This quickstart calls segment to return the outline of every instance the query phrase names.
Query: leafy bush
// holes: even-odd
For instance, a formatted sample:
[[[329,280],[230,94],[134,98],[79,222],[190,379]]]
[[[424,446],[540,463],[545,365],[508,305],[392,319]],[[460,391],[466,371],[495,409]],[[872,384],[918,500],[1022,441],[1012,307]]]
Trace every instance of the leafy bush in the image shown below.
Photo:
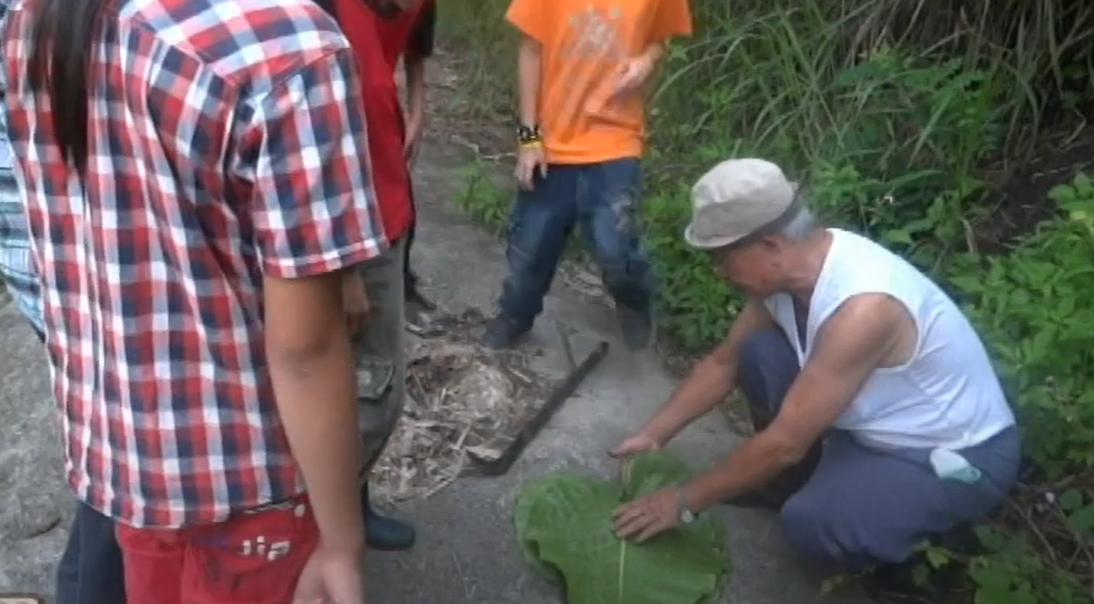
[[[1017,248],[1005,256],[983,257],[971,254],[954,260],[949,280],[971,300],[966,308],[989,346],[1022,416],[1027,442],[1035,459],[1053,475],[1094,466],[1094,322],[1094,226],[1094,184],[1087,175],[1079,174],[1072,184],[1056,186],[1051,195],[1064,212],[1064,217],[1047,221],[1025,238]]]

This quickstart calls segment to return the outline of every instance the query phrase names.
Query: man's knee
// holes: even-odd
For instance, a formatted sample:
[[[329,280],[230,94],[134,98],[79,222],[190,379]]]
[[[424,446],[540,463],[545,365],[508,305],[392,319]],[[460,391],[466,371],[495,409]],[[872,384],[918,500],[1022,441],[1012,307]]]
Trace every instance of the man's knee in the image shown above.
[[[738,364],[740,371],[754,374],[766,372],[771,365],[778,365],[793,357],[789,356],[788,352],[792,355],[793,351],[782,331],[777,328],[769,328],[750,333],[740,344],[738,350]]]
[[[768,413],[775,413],[799,370],[798,360],[795,353],[782,331],[776,328],[770,328],[752,333],[739,344],[737,360],[737,378],[739,387],[753,410]]]
[[[549,182],[545,179],[537,184],[537,190],[518,192],[507,222],[506,232],[508,257],[511,263],[516,262],[528,270],[541,269],[553,263],[552,258],[564,247],[576,215],[573,199],[565,196],[566,187],[557,186],[556,182]],[[552,180],[564,181],[564,178],[552,175]]]
[[[858,510],[832,502],[820,501],[815,497],[804,497],[800,495],[790,498],[781,510],[781,523],[788,542],[799,555],[817,562],[851,572],[857,572],[875,563],[902,563],[912,555],[918,532],[911,526],[884,520],[883,513],[873,517],[868,510]]]
[[[780,516],[783,530],[789,544],[801,556],[821,564],[842,568],[857,568],[863,564],[862,553],[851,538],[851,527],[847,526],[839,511],[801,497],[791,497],[782,508]]]

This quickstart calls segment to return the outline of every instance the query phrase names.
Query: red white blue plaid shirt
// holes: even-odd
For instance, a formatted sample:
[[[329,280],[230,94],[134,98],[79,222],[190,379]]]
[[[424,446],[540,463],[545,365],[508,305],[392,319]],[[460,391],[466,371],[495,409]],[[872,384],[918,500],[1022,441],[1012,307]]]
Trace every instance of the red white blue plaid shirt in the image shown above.
[[[262,276],[293,278],[338,270],[376,256],[387,247],[371,187],[365,119],[354,55],[334,21],[308,0],[241,2],[237,0],[124,0],[106,14],[104,31],[90,66],[90,159],[84,188],[52,143],[51,100],[30,90],[27,76],[33,18],[23,0],[15,5],[3,37],[3,54],[9,76],[9,123],[18,179],[25,190],[33,250],[41,271],[43,305],[55,395],[61,407],[68,478],[80,500],[130,526],[171,527],[221,521],[231,513],[298,494],[303,488],[275,408],[263,345]]]

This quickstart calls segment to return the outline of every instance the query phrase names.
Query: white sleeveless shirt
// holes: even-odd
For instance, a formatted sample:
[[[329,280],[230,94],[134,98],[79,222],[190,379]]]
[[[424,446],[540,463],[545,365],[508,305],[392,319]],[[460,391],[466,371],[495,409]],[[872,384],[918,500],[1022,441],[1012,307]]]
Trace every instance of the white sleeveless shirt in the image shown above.
[[[815,335],[821,326],[849,297],[866,293],[886,293],[902,303],[915,321],[917,332],[916,344],[910,360],[901,366],[874,369],[848,408],[837,419],[833,427],[849,431],[865,445],[883,448],[943,448],[955,451],[981,443],[1016,423],[983,343],[962,311],[945,292],[909,262],[862,236],[838,229],[829,229],[833,239],[810,301],[804,345],[799,337],[793,302],[789,294],[778,294],[765,300],[765,306],[788,337],[802,366],[812,353]]]

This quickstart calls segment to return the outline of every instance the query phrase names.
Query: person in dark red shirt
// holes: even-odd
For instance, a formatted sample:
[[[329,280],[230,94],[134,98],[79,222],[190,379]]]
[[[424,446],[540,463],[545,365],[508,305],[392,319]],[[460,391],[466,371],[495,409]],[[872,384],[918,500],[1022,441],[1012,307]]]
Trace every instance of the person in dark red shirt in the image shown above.
[[[409,164],[415,157],[424,125],[424,61],[433,53],[436,16],[436,0],[422,0],[403,10],[394,2],[379,0],[331,0],[345,34],[355,48],[369,49],[379,42],[379,52],[358,52],[360,67],[365,75],[366,103],[395,117],[381,123],[374,119],[369,123],[371,153],[377,168],[376,185],[389,236],[406,236],[404,267],[405,312],[408,329],[421,336],[433,333],[432,316],[437,307],[420,293],[418,281],[410,266],[410,254],[415,232],[416,215]],[[408,96],[405,114],[401,105],[394,76],[400,57],[404,60]]]
[[[425,60],[433,54],[436,20],[436,0],[424,0],[413,18],[405,17],[388,21],[389,26],[380,28],[381,42],[385,50],[385,56],[394,71],[400,52],[403,58],[408,92],[404,144],[404,155],[411,164],[416,156],[424,125],[425,104],[424,99],[425,88],[424,67]],[[406,282],[407,324],[409,329],[420,336],[437,333],[432,318],[437,306],[423,296],[418,286],[418,279],[410,267],[410,252],[415,232],[416,220],[411,222],[406,249]],[[413,207],[413,185],[411,181],[411,202]]]
[[[416,539],[413,526],[378,514],[371,505],[367,478],[401,414],[405,395],[405,353],[404,330],[408,315],[419,317],[433,309],[417,292],[415,276],[409,270],[409,246],[415,219],[408,162],[421,131],[421,56],[432,52],[433,1],[388,2],[364,0],[322,0],[319,4],[335,15],[355,54],[362,77],[362,97],[368,117],[369,149],[374,186],[386,237],[402,250],[395,263],[366,265],[362,277],[372,307],[359,350],[359,370],[369,378],[363,382],[379,385],[371,392],[360,392],[362,437],[365,444],[361,498],[369,548],[389,551],[409,549]],[[410,47],[407,64],[412,87],[411,116],[404,117],[393,72],[400,56]]]

